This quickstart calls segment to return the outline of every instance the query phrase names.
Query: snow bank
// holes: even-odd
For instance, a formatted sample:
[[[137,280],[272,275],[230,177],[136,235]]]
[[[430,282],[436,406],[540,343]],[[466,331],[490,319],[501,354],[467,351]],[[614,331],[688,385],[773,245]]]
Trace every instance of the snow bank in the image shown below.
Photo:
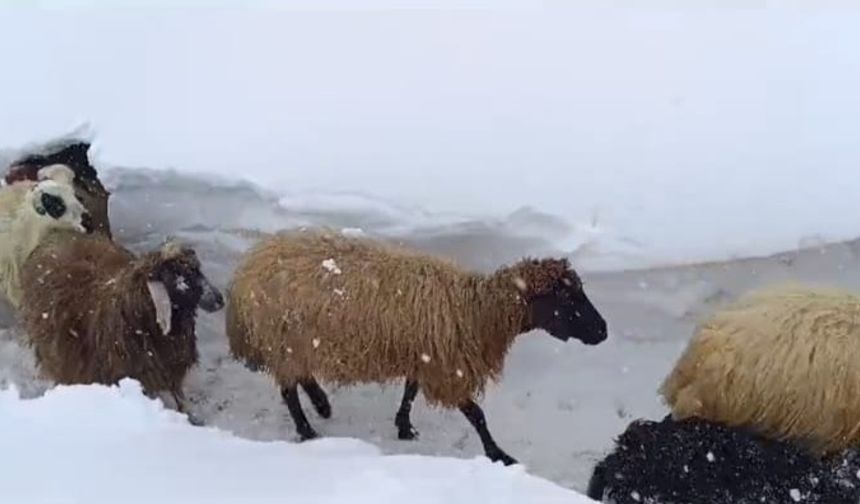
[[[289,503],[338,504],[382,503],[472,504],[483,501],[498,503],[586,503],[589,499],[528,474],[520,467],[505,468],[481,458],[466,460],[417,456],[384,456],[372,445],[353,439],[324,439],[302,444],[247,441],[215,429],[190,427],[181,416],[144,397],[137,381],[125,380],[117,387],[91,386],[59,386],[37,399],[21,400],[15,390],[0,391],[0,445],[4,454],[0,461],[0,494],[3,502],[22,504],[176,503],[235,504]]]

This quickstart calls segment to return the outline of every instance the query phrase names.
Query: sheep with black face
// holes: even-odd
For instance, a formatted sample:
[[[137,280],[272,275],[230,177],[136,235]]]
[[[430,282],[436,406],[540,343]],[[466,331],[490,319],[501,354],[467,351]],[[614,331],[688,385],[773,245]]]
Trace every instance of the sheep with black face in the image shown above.
[[[325,418],[331,413],[328,399],[316,380],[348,384],[406,379],[405,392],[395,422],[401,439],[413,439],[416,433],[410,421],[411,405],[420,389],[430,404],[460,409],[480,435],[487,457],[508,464],[517,462],[497,446],[489,432],[483,411],[475,402],[488,380],[500,377],[507,351],[518,334],[541,328],[560,340],[576,339],[593,346],[608,337],[606,323],[585,294],[580,278],[564,259],[525,260],[489,275],[466,271],[445,260],[368,239],[346,237],[336,232],[290,231],[264,240],[249,253],[237,270],[230,291],[227,315],[227,334],[233,354],[254,368],[264,368],[273,374],[302,440],[318,436],[301,409],[297,393],[299,384],[309,394],[317,411]]]
[[[87,235],[56,231],[46,237],[32,253],[22,268],[23,300],[20,311],[22,320],[41,372],[48,378],[62,384],[91,383],[113,384],[125,377],[136,378],[150,397],[166,393],[175,400],[178,409],[182,410],[182,382],[187,372],[197,361],[196,330],[196,311],[198,307],[211,313],[223,307],[223,297],[202,272],[200,263],[193,249],[169,242],[158,249],[138,257],[102,235]]]
[[[3,295],[15,309],[19,307],[21,298],[20,270],[30,254],[53,230],[69,230],[75,233],[86,233],[91,231],[91,219],[87,211],[77,198],[71,185],[67,183],[62,167],[51,172],[53,177],[37,182],[24,182],[0,188],[0,285]]]
[[[58,142],[57,144],[45,146],[40,152],[27,155],[12,162],[4,178],[6,185],[13,186],[27,181],[34,182],[41,180],[44,168],[59,165],[67,166],[72,176],[71,182],[78,200],[83,204],[91,218],[94,232],[110,237],[112,236],[108,211],[110,193],[103,185],[94,166],[90,162],[88,155],[91,144],[83,141]]]

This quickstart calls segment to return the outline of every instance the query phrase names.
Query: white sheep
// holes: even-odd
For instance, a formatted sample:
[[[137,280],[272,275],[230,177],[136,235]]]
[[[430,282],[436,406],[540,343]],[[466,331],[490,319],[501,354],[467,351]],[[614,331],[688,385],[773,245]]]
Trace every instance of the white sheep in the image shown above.
[[[14,308],[18,308],[21,300],[20,271],[22,264],[51,229],[69,229],[84,233],[91,232],[91,219],[81,202],[77,199],[73,186],[67,182],[63,167],[47,167],[42,180],[38,182],[22,181],[0,188],[0,286],[3,294]]]

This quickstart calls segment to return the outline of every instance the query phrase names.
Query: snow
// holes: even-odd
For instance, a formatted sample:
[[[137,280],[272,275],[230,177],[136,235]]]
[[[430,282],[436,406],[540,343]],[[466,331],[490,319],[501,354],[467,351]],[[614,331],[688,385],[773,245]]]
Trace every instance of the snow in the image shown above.
[[[86,121],[96,133],[97,157],[105,166],[141,166],[249,180],[275,193],[288,211],[361,214],[392,230],[479,221],[516,230],[519,236],[569,252],[590,269],[618,269],[772,253],[821,240],[841,240],[860,234],[854,205],[860,186],[853,121],[860,114],[858,32],[859,11],[846,5],[772,0],[751,6],[740,2],[597,2],[376,1],[364,4],[334,0],[322,3],[258,1],[243,9],[220,8],[137,6],[127,9],[66,7],[93,2],[41,2],[35,7],[4,8],[0,23],[0,55],[9,74],[0,97],[0,138],[11,147],[61,133]],[[360,221],[343,227],[367,227]]]
[[[799,502],[802,500],[802,496],[799,490],[797,489],[791,489],[790,492],[790,496],[794,502]]]
[[[755,284],[800,278],[860,287],[860,244],[823,244],[860,236],[856,207],[860,186],[854,119],[860,115],[858,10],[802,1],[659,3],[543,0],[443,1],[251,0],[241,10],[184,0],[185,9],[143,1],[126,10],[98,7],[94,0],[66,0],[3,8],[0,18],[0,55],[7,71],[0,99],[0,161],[61,134],[94,139],[93,158],[112,192],[111,213],[117,239],[139,251],[152,249],[173,233],[193,242],[216,285],[226,286],[238,259],[259,232],[324,224],[351,236],[388,236],[486,271],[526,255],[568,254],[587,279],[587,291],[610,324],[611,339],[594,348],[531,334],[514,344],[501,381],[490,385],[481,403],[496,439],[525,466],[504,468],[483,459],[478,437],[459,412],[432,410],[417,399],[414,420],[422,439],[410,444],[396,440],[391,421],[403,389],[371,385],[329,390],[336,413],[328,422],[310,415],[323,439],[293,444],[294,427],[269,376],[248,370],[228,357],[222,314],[202,314],[197,325],[201,360],[186,381],[192,412],[210,427],[196,428],[141,395],[137,385],[56,387],[36,375],[32,352],[19,342],[17,329],[0,328],[0,387],[15,386],[0,392],[0,447],[11,456],[0,459],[0,500],[19,503],[68,502],[350,502],[586,502],[571,489],[584,489],[593,464],[633,418],[660,418],[666,411],[654,393],[700,315]],[[620,271],[705,260],[732,262],[666,270]],[[814,250],[756,261],[736,260],[800,247]],[[342,274],[334,258],[320,265],[330,274]],[[0,322],[11,320],[0,303]]]
[[[182,416],[145,397],[136,381],[124,380],[117,386],[58,386],[37,399],[23,400],[15,389],[0,391],[0,430],[5,457],[0,460],[0,486],[4,502],[20,504],[53,503],[202,503],[211,504],[244,502],[258,504],[288,502],[299,504],[472,503],[485,498],[497,502],[585,503],[591,500],[541,479],[528,475],[522,467],[504,467],[481,458],[465,460],[416,456],[384,456],[371,444],[351,439],[325,439],[301,444],[247,441],[214,428],[192,427]]]
[[[520,336],[510,351],[501,381],[490,383],[480,401],[490,429],[500,446],[523,463],[527,472],[578,492],[584,491],[595,462],[612,446],[613,440],[635,418],[661,419],[667,411],[655,392],[682,350],[700,317],[752,287],[794,280],[860,289],[860,242],[855,241],[765,258],[653,270],[582,274],[586,292],[608,322],[610,338],[593,348],[574,341],[562,343],[539,331]],[[363,221],[363,214],[297,214],[285,212],[271,194],[244,184],[228,184],[174,172],[118,169],[111,174],[111,215],[118,240],[139,252],[158,249],[169,235],[196,248],[204,272],[216,287],[227,288],[238,260],[259,237],[251,230],[321,224],[335,230],[351,226],[345,221]],[[200,362],[188,375],[184,386],[192,414],[207,424],[243,439],[282,443],[296,440],[296,431],[277,388],[268,374],[252,372],[230,357],[224,331],[224,313],[199,313],[197,327]],[[341,387],[323,383],[332,400],[333,414],[329,420],[317,417],[303,396],[309,420],[325,440],[351,438],[370,443],[386,454],[455,457],[473,462],[483,451],[477,434],[460,412],[430,407],[419,393],[413,412],[413,422],[421,437],[415,442],[398,441],[393,419],[403,393],[402,385]],[[536,242],[512,236],[508,227],[475,221],[467,226],[417,230],[402,237],[407,244],[447,255],[467,266],[486,270],[534,252]],[[37,397],[53,385],[37,375],[32,350],[25,345],[9,311],[0,302],[0,388],[14,383],[25,397]],[[368,235],[376,235],[385,225],[361,225]],[[0,431],[0,447],[15,436],[14,431]],[[276,496],[289,497],[282,488]],[[152,463],[151,472],[162,466]]]
[[[335,275],[339,275],[342,274],[342,270],[338,266],[335,260],[331,258],[325,259],[322,263],[322,267],[327,271]]]

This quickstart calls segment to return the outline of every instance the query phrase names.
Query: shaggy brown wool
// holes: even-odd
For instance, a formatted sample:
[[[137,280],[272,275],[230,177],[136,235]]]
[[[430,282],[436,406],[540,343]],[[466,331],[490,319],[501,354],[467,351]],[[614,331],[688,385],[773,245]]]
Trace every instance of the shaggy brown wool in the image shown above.
[[[794,440],[818,453],[828,453],[860,445],[860,297],[849,292],[793,286],[752,293],[702,324],[660,390],[676,419],[697,417],[734,426],[746,427],[776,440]]]
[[[448,261],[363,238],[351,238],[335,232],[299,231],[283,233],[264,240],[246,256],[234,275],[227,311],[227,334],[233,354],[255,367],[267,368],[281,386],[293,385],[307,376],[342,385],[366,382],[382,383],[406,377],[416,380],[429,403],[454,408],[482,393],[487,380],[499,377],[506,353],[515,337],[528,328],[530,321],[524,299],[550,288],[568,270],[565,260],[526,261],[488,276],[466,271]]]
[[[24,325],[41,371],[50,379],[62,384],[93,383],[112,384],[125,377],[138,379],[149,396],[164,390],[172,393],[177,400],[182,397],[181,385],[187,371],[197,360],[194,309],[174,309],[169,334],[164,334],[157,321],[156,309],[146,283],[154,270],[172,254],[170,246],[137,258],[132,253],[103,236],[55,232],[33,251],[22,270],[24,294],[21,310]]]

